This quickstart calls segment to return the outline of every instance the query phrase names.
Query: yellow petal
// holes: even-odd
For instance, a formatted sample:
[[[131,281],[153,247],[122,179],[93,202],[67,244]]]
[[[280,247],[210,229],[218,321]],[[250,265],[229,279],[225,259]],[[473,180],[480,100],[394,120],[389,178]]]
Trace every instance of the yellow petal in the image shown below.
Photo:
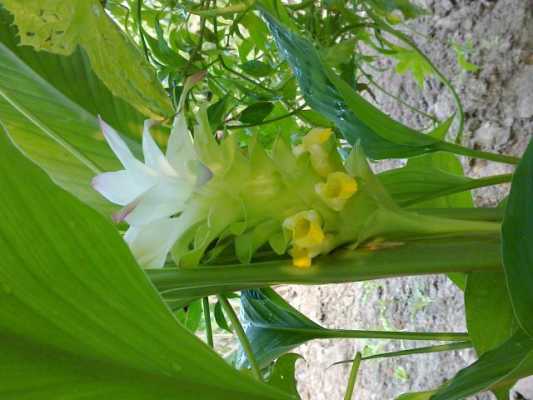
[[[358,188],[357,183],[354,178],[342,172],[334,172],[329,174],[325,183],[318,183],[315,187],[315,191],[329,207],[339,212],[344,206],[347,200],[355,194]]]
[[[290,253],[293,258],[293,265],[299,268],[309,268],[311,265],[311,260],[312,260],[307,249],[298,247],[297,246],[292,249]]]

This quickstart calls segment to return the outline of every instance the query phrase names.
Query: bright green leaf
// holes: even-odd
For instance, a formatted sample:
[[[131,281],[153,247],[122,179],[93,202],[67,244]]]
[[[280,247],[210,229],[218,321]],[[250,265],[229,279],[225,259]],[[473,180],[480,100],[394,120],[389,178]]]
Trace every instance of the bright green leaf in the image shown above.
[[[60,55],[71,55],[78,45],[85,50],[94,71],[114,95],[123,98],[144,114],[156,118],[173,114],[170,101],[156,77],[154,72],[139,50],[106,13],[99,0],[74,0],[66,2],[59,0],[30,0],[22,2],[18,0],[3,0],[3,5],[14,15],[16,24],[19,30],[22,44],[31,46],[39,51],[43,50]]]
[[[527,149],[514,174],[510,193],[506,208],[502,229],[502,243],[504,267],[509,291],[516,316],[520,325],[529,335],[533,337],[533,320],[532,316],[533,304],[533,182],[533,141],[530,141]]]
[[[210,349],[174,319],[112,225],[101,216],[53,184],[44,173],[22,156],[9,141],[6,135],[0,134],[0,175],[3,181],[0,196],[0,250],[2,257],[0,268],[0,365],[0,398],[7,400],[77,399],[98,400],[105,398],[119,398],[131,400],[194,399],[288,399],[293,397],[235,371]]]

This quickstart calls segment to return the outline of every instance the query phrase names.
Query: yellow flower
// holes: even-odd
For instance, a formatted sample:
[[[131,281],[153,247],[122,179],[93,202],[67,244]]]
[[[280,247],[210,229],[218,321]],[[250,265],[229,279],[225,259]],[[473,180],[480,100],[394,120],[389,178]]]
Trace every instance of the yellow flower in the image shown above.
[[[336,211],[340,211],[344,206],[347,200],[355,194],[358,188],[357,183],[354,178],[343,172],[333,172],[328,175],[326,183],[319,183],[315,185],[315,191],[329,207]]]
[[[297,156],[299,156],[306,152],[310,153],[310,158],[314,169],[322,176],[326,176],[334,170],[334,169],[329,159],[327,150],[324,146],[331,136],[333,131],[329,128],[314,128],[302,138],[302,143],[293,148],[293,153]]]
[[[321,227],[322,223],[320,216],[316,211],[312,210],[300,212],[286,219],[283,223],[283,227],[292,232],[292,241],[295,246],[306,248],[311,248],[319,246],[323,241],[325,237]]]
[[[293,265],[299,268],[308,268],[311,266],[311,262],[312,258],[309,253],[308,249],[296,246],[291,249],[290,254],[293,258]]]

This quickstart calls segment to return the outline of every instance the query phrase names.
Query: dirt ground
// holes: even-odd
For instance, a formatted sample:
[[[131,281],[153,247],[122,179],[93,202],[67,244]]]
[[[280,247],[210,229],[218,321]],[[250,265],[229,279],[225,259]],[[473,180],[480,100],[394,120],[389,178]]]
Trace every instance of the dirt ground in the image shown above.
[[[533,2],[528,0],[426,0],[423,4],[432,13],[408,25],[421,34],[411,35],[425,52],[455,85],[464,104],[466,119],[465,145],[520,156],[533,132]],[[291,303],[317,322],[331,328],[416,330],[425,331],[465,331],[463,293],[442,275],[316,287],[286,287],[281,291]],[[404,392],[432,389],[476,359],[473,351],[463,351],[413,356],[364,363],[353,398],[360,400],[390,400]],[[297,350],[307,360],[299,364],[297,373],[301,398],[311,400],[338,400],[343,398],[350,366],[327,367],[337,361],[352,358],[356,351],[379,352],[410,347],[409,343],[395,343],[384,341],[325,340],[311,342]],[[442,119],[453,111],[453,101],[443,85],[433,80],[429,81],[422,95],[411,78],[386,74],[379,77],[381,85],[410,104]],[[428,122],[377,91],[378,102],[391,115],[414,127],[424,127]],[[502,164],[463,160],[467,174],[476,177],[509,172],[510,168]],[[490,206],[497,204],[507,193],[508,186],[502,186],[477,191],[474,196],[475,204]],[[472,44],[467,59],[481,68],[476,73],[466,72],[458,67],[451,43]],[[521,382],[518,389],[524,398],[533,400],[533,380]],[[475,398],[490,399],[488,393]]]

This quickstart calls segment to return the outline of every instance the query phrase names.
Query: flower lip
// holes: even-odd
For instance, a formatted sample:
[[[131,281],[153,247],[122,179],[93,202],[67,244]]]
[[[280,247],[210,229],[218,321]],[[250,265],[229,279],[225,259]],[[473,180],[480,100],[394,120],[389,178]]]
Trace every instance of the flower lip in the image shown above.
[[[300,247],[309,248],[315,247],[321,244],[325,237],[321,227],[322,222],[320,217],[316,211],[312,210],[300,212],[286,219],[283,224],[284,227],[292,232],[292,239],[294,244]]]
[[[347,200],[353,196],[357,192],[358,188],[357,181],[352,177],[343,172],[333,172],[328,175],[325,183],[319,183],[315,185],[315,191],[322,199],[326,204],[336,211],[340,211],[344,206]]]

